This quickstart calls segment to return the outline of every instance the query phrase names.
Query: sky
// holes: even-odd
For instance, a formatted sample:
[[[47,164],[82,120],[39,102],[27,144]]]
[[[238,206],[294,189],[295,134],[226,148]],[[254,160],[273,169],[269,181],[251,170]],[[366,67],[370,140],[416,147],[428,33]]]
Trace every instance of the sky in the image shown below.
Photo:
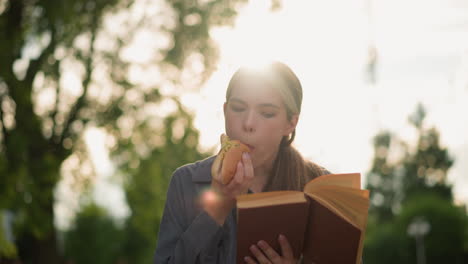
[[[360,172],[364,174],[369,170],[373,156],[372,137],[382,130],[390,130],[403,139],[414,142],[417,137],[416,130],[408,123],[408,116],[414,112],[418,103],[422,103],[427,109],[426,127],[434,126],[441,132],[441,144],[447,148],[456,161],[447,178],[453,184],[457,202],[468,203],[468,115],[462,113],[468,113],[468,1],[445,1],[441,0],[421,1],[344,1],[340,0],[320,1],[285,1],[282,9],[272,14],[269,10],[269,1],[257,0],[252,2],[241,11],[234,28],[217,28],[211,32],[221,48],[221,58],[218,70],[206,84],[199,93],[185,95],[183,102],[197,112],[195,126],[201,131],[201,143],[208,148],[217,147],[219,135],[225,129],[222,108],[226,87],[230,77],[238,66],[266,60],[280,60],[291,66],[301,80],[304,91],[303,107],[297,131],[295,146],[307,157],[335,172]],[[377,48],[376,84],[366,82],[366,65],[371,44]]]
[[[241,9],[234,27],[220,27],[210,30],[211,37],[218,43],[220,50],[220,60],[216,71],[200,90],[182,94],[182,103],[195,112],[195,126],[199,129],[202,149],[209,150],[219,147],[219,135],[224,132],[224,122],[222,110],[226,88],[230,77],[239,66],[261,63],[266,60],[279,60],[285,62],[295,71],[302,83],[304,96],[301,115],[297,130],[295,145],[305,157],[311,159],[335,173],[360,172],[364,175],[370,168],[373,155],[372,137],[382,130],[390,130],[404,140],[415,142],[417,135],[415,130],[408,122],[408,116],[415,110],[418,103],[422,103],[427,109],[426,127],[435,126],[440,132],[442,145],[448,148],[455,162],[448,176],[450,182],[454,184],[456,202],[468,204],[468,114],[468,1],[454,0],[415,0],[411,1],[395,0],[391,1],[377,0],[309,0],[283,1],[282,9],[270,13],[270,0],[252,0]],[[95,198],[98,204],[110,207],[115,217],[124,217],[129,213],[121,187],[110,176],[112,169],[109,159],[101,154],[106,152],[101,142],[105,142],[102,130],[90,129],[85,133],[99,176],[96,185]],[[369,60],[369,46],[373,46],[377,49],[376,82],[372,84],[366,81],[366,66]],[[73,198],[69,196],[68,200],[56,206],[63,227],[70,212]],[[58,189],[57,193],[67,193],[65,181]],[[135,52],[134,57],[146,56],[137,52],[145,49],[138,48]]]

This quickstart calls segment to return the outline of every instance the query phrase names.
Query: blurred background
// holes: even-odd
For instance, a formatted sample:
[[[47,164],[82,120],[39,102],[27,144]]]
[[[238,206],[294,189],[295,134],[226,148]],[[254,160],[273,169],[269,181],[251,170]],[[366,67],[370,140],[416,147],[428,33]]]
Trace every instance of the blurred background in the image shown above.
[[[66,1],[0,0],[0,263],[151,263],[168,185],[172,172],[179,166],[216,154],[219,136],[224,130],[222,106],[229,78],[240,65],[260,64],[268,60],[281,60],[293,68],[303,83],[304,99],[295,145],[308,158],[337,173],[362,172],[363,187],[371,190],[371,206],[363,256],[364,263],[468,263],[468,6],[467,0],[353,0],[249,0],[70,0]]]

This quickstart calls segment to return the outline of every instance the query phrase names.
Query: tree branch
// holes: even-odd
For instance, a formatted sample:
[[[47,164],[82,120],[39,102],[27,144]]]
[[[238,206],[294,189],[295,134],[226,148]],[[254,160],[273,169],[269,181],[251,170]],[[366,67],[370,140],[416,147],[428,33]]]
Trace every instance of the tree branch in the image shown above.
[[[32,90],[32,84],[37,73],[40,69],[43,63],[48,57],[48,56],[54,52],[56,45],[56,35],[55,31],[54,26],[51,26],[51,38],[49,43],[46,48],[42,51],[41,55],[36,59],[35,60],[31,60],[27,71],[26,76],[24,81],[27,83],[27,87],[31,87]]]
[[[79,110],[84,106],[86,102],[86,98],[89,86],[91,82],[92,74],[93,71],[92,68],[94,52],[95,51],[94,47],[97,31],[98,26],[97,21],[94,21],[93,25],[97,25],[92,29],[91,34],[90,47],[88,57],[86,58],[85,65],[86,73],[85,77],[83,81],[83,92],[81,96],[77,99],[75,103],[72,107],[70,111],[61,134],[60,139],[58,143],[62,146],[64,139],[68,137],[71,134],[70,129],[71,124],[77,119]]]
[[[52,126],[52,131],[50,139],[51,143],[58,143],[53,141],[56,139],[56,130],[57,124],[56,119],[60,102],[60,92],[61,88],[60,81],[57,81],[57,86],[55,96],[55,105],[54,109],[50,115],[50,117],[53,123]],[[56,61],[54,65],[52,66],[53,68],[54,73],[56,76],[60,76],[60,61]]]
[[[0,39],[1,37],[0,46],[1,52],[0,59],[0,63],[2,69],[0,72],[0,76],[7,85],[7,90],[11,90],[10,96],[12,100],[16,102],[16,98],[15,89],[18,85],[18,80],[13,71],[13,64],[21,55],[21,48],[24,43],[22,24],[23,17],[24,3],[23,1],[9,1],[7,10],[0,16],[0,25],[2,26],[0,29]]]
[[[3,138],[2,142],[4,147],[4,151],[6,151],[7,147],[7,142],[9,138],[9,134],[6,128],[3,116],[3,110],[1,106],[2,106],[5,95],[4,94],[0,94],[0,121],[2,125],[2,132]]]

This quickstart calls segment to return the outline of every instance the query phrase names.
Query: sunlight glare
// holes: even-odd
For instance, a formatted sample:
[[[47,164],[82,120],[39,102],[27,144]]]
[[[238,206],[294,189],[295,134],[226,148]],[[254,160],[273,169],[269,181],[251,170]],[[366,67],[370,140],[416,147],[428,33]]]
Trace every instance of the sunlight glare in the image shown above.
[[[468,155],[464,155],[467,144],[466,134],[468,122],[454,122],[448,116],[463,112],[467,109],[466,68],[460,58],[460,54],[468,54],[466,47],[468,38],[463,31],[462,22],[466,20],[466,8],[452,6],[441,1],[428,3],[420,1],[408,5],[402,0],[395,2],[375,1],[372,10],[375,23],[369,24],[369,11],[365,1],[351,2],[342,0],[322,1],[285,1],[281,9],[271,13],[269,0],[251,1],[240,10],[234,28],[224,27],[211,29],[210,34],[220,47],[220,58],[217,69],[199,92],[201,107],[196,107],[195,125],[200,131],[200,142],[203,149],[219,145],[218,139],[224,128],[224,121],[222,107],[228,82],[237,68],[246,65],[258,67],[268,61],[279,60],[292,67],[301,81],[304,93],[301,116],[297,129],[295,145],[303,155],[333,171],[354,171],[367,172],[373,157],[372,137],[382,130],[393,131],[409,142],[415,142],[418,133],[408,123],[407,118],[413,111],[418,102],[424,103],[430,111],[426,123],[435,126],[441,131],[441,141],[456,152],[458,160],[449,174],[449,178],[459,183],[454,186],[458,197],[468,198],[462,191],[461,177],[454,178],[467,170]],[[369,48],[374,45],[377,49],[377,84],[368,84],[364,80]],[[393,18],[401,14],[402,18],[397,21]],[[414,20],[416,14],[421,20]]]

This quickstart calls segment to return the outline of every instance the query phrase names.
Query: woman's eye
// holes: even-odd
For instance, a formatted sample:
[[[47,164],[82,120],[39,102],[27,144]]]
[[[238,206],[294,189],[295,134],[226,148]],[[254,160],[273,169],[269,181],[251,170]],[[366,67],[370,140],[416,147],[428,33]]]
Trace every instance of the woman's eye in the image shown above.
[[[271,118],[275,116],[275,113],[265,112],[261,114],[266,118]]]
[[[241,112],[245,109],[243,107],[233,106],[231,106],[231,109],[235,112]]]

